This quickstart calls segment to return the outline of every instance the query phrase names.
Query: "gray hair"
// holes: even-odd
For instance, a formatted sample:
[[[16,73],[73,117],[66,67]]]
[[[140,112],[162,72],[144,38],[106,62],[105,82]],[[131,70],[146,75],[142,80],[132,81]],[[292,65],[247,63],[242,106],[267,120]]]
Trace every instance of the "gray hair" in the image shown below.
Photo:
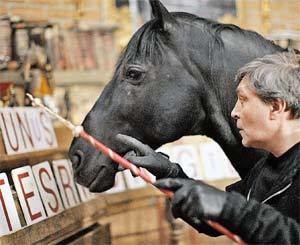
[[[248,63],[238,70],[236,77],[236,81],[240,82],[246,74],[249,78],[250,84],[254,91],[266,104],[276,100],[281,99],[287,103],[287,108],[291,113],[292,119],[300,118],[300,55],[293,52],[285,52],[265,56],[261,58],[258,58]]]

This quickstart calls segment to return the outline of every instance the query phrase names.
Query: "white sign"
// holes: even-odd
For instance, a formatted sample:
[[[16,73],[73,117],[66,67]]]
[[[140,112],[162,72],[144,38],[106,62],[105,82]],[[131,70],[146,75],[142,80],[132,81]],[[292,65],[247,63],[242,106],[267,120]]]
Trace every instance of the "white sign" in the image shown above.
[[[8,180],[7,175],[4,173],[0,173],[0,221],[1,219],[0,226],[0,235],[5,235],[17,230],[21,228],[21,226],[20,222],[16,208],[12,194]]]
[[[90,192],[89,189],[81,185],[76,183],[76,185],[81,201],[84,202],[89,200],[95,197],[95,194]]]
[[[49,217],[59,213],[60,212],[64,210],[62,203],[57,187],[57,185],[52,171],[49,162],[46,161],[35,165],[32,168],[33,173],[44,204],[47,214]]]
[[[80,203],[79,197],[77,191],[69,161],[66,159],[62,159],[58,160],[54,160],[53,163],[53,167],[54,173],[62,199],[65,208],[69,208],[76,205]]]
[[[187,175],[192,178],[204,180],[214,180],[230,178],[237,178],[238,176],[237,172],[235,171],[230,162],[221,148],[217,143],[212,140],[205,137],[199,136],[185,136],[177,141],[164,145],[157,150],[165,153],[170,156],[170,161],[180,164],[182,168]]]
[[[20,107],[16,108],[0,108],[0,125],[6,150],[8,155],[35,151],[56,148],[57,146],[57,142],[51,119],[48,114],[44,111],[36,108],[31,108]]]
[[[224,153],[220,147],[216,142],[212,141],[201,145],[200,148],[202,158],[204,163],[203,166],[206,180],[215,180],[227,178],[234,178],[238,177],[238,176],[237,172],[233,169],[229,160]]]
[[[123,175],[123,172],[117,172],[115,177],[115,181],[114,186],[110,189],[105,192],[107,193],[116,193],[120,192],[125,191],[126,188]]]
[[[16,190],[17,194],[19,198],[20,204],[23,211],[24,215],[27,225],[30,225],[38,222],[46,218],[46,216],[41,199],[40,198],[39,194],[34,178],[31,167],[30,166],[26,166],[11,170],[11,173]]]
[[[126,183],[129,189],[135,189],[144,187],[148,184],[140,177],[133,177],[130,170],[125,170],[123,171]],[[141,171],[149,178],[151,182],[154,182],[155,180],[155,176],[150,173],[150,172],[143,168],[140,168]]]
[[[174,145],[171,151],[172,153],[171,158],[170,160],[174,159],[174,162],[179,163],[183,170],[190,178],[199,179],[203,179],[203,174],[200,173],[199,164],[199,159],[198,157],[199,155],[197,151],[193,145],[189,145],[188,144],[184,145]]]

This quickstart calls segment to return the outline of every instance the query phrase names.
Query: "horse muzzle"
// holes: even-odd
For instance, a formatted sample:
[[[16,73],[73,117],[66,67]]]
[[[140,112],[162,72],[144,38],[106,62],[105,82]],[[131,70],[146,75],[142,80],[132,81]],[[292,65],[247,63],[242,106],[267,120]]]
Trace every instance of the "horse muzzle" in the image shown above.
[[[117,171],[117,165],[108,158],[96,150],[88,146],[81,141],[78,141],[78,139],[75,139],[72,144],[69,151],[69,157],[72,163],[73,170],[74,174],[74,178],[76,182],[86,187],[88,187],[91,192],[102,192],[107,190],[114,186],[115,179],[115,175]]]

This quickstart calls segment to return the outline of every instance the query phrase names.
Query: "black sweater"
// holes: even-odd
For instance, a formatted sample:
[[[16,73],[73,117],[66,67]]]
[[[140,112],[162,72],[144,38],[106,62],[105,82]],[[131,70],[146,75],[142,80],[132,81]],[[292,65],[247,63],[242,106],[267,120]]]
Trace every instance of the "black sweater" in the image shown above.
[[[300,143],[298,143],[279,158],[270,155],[258,162],[248,175],[242,180],[226,188],[230,193],[221,215],[217,221],[239,236],[247,243],[266,244],[300,244]]]

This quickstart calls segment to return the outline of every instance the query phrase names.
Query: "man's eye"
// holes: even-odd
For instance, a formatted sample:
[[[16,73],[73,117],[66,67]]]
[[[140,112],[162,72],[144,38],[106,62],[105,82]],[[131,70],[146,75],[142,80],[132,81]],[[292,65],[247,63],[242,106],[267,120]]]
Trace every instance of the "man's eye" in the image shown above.
[[[243,104],[246,100],[246,98],[244,97],[238,97],[238,99],[241,105],[243,105]]]
[[[238,99],[244,101],[245,101],[246,98],[243,96],[238,96]]]

